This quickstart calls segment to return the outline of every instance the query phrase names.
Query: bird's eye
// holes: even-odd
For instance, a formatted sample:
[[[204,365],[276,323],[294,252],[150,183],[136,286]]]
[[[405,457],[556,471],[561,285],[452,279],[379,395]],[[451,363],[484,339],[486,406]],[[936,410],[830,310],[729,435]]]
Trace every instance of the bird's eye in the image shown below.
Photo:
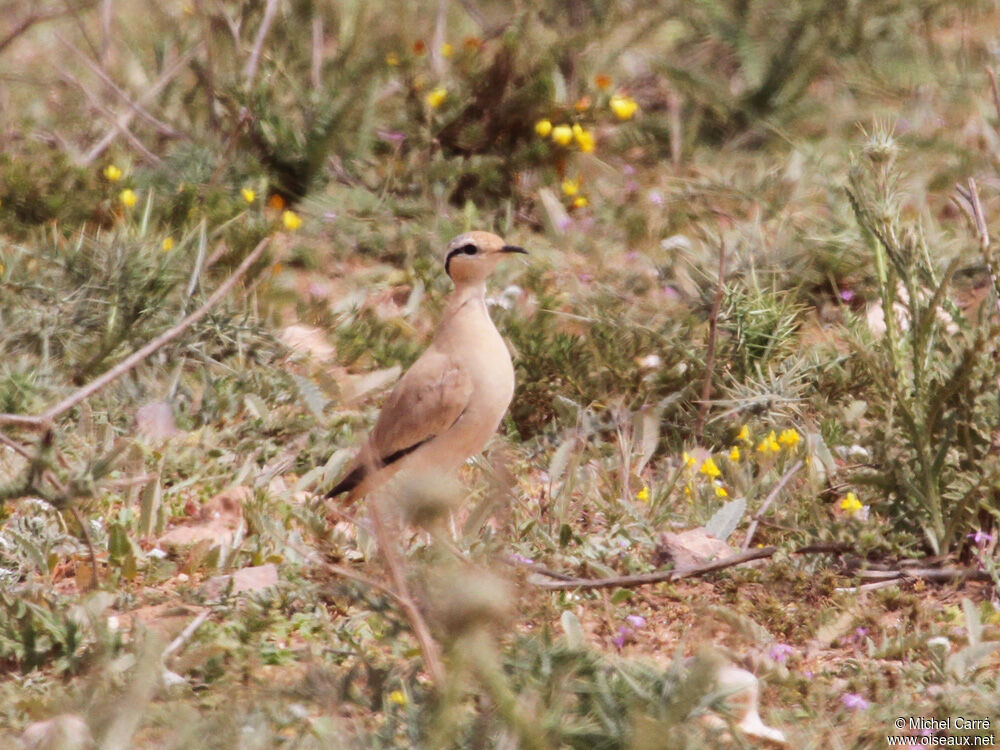
[[[466,244],[457,251],[469,255],[474,255],[478,252],[478,248],[472,244]]]

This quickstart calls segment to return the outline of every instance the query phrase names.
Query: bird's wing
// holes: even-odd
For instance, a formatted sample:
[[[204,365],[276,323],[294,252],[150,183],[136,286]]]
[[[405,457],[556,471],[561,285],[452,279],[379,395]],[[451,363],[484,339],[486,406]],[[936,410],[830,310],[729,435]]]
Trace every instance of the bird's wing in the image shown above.
[[[439,351],[428,349],[414,364],[397,384],[386,401],[368,441],[356,458],[351,469],[326,496],[333,497],[357,487],[372,471],[395,462],[447,430],[458,420],[468,405],[472,394],[472,383],[468,374],[455,359]]]
[[[453,357],[433,349],[425,352],[402,378],[390,394],[381,412],[369,439],[369,445],[375,457],[384,464],[406,455],[417,447],[449,429],[458,419],[469,404],[473,388],[471,379],[465,369]]]

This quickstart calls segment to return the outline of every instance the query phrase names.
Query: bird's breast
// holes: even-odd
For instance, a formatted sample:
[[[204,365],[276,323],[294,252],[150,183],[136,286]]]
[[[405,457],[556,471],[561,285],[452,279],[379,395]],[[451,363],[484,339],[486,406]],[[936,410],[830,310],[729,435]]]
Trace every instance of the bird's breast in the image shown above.
[[[477,435],[475,441],[485,443],[497,428],[511,401],[515,385],[514,370],[507,346],[490,318],[484,302],[476,300],[477,304],[472,304],[463,309],[450,321],[452,329],[449,333],[456,351],[462,352],[465,365],[473,385],[473,393],[466,416],[476,417],[467,421],[475,424],[483,435]]]

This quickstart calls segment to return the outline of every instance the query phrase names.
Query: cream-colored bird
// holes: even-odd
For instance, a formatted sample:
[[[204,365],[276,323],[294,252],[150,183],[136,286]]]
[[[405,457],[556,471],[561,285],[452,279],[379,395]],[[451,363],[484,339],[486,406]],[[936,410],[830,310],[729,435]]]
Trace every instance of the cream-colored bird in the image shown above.
[[[449,243],[445,258],[445,270],[455,285],[434,340],[392,390],[372,431],[344,478],[326,495],[330,498],[349,491],[348,503],[366,495],[401,471],[446,474],[456,471],[467,458],[480,452],[495,432],[512,399],[515,383],[513,366],[507,347],[489,316],[485,301],[486,281],[500,260],[512,253],[526,253],[523,248],[507,245],[498,235],[475,230],[458,236]]]

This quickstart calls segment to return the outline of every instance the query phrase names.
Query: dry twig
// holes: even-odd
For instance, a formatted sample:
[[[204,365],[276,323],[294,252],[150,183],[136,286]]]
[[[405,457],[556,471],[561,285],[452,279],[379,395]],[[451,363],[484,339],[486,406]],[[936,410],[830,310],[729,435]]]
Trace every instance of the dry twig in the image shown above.
[[[183,134],[168,124],[157,118],[146,110],[138,101],[134,99],[122,89],[95,63],[83,52],[61,35],[56,34],[56,38],[82,60],[92,72],[136,114],[157,130],[161,135],[172,138],[180,138]]]
[[[800,459],[783,475],[764,501],[752,519],[742,546],[742,549],[745,553],[749,548],[758,525],[764,514],[790,479],[803,465],[803,460]]]
[[[536,587],[551,590],[565,590],[607,588],[631,588],[648,584],[679,580],[684,578],[695,577],[720,570],[754,560],[773,556],[778,550],[772,546],[752,550],[717,561],[689,567],[666,571],[658,571],[651,573],[595,579],[574,579],[567,581],[546,581],[533,582]]]
[[[410,593],[406,581],[403,560],[389,533],[378,497],[373,497],[370,503],[370,513],[377,543],[387,567],[397,601],[408,620],[422,652],[426,668],[435,689],[443,689],[446,676],[439,646],[432,636],[429,628],[419,608]]]
[[[989,253],[990,240],[988,226],[984,211],[979,196],[975,180],[970,176],[967,187],[958,184],[956,188],[961,200],[953,200],[968,216],[976,231],[980,241],[980,248],[994,291],[994,299],[999,315],[1000,313],[1000,286]],[[996,82],[994,78],[994,87]]]
[[[278,9],[278,0],[267,0],[263,18],[257,33],[252,51],[244,69],[244,83],[249,88],[253,83],[256,73],[264,41],[268,33]]]
[[[183,646],[193,635],[197,630],[211,614],[211,609],[205,609],[195,617],[165,649],[162,654],[162,660],[165,662],[168,657]]]
[[[182,54],[164,71],[162,75],[135,100],[136,105],[141,106],[151,100],[163,90],[193,58],[202,46],[200,42]],[[100,139],[81,157],[80,162],[82,166],[87,166],[101,156],[119,134],[121,128],[126,127],[136,115],[135,109],[129,109],[121,114],[104,136]]]
[[[14,26],[0,41],[0,53],[35,25],[46,21],[87,10],[94,5],[96,1],[92,0],[78,8],[72,7],[67,7],[45,11],[39,10],[37,7]]]

